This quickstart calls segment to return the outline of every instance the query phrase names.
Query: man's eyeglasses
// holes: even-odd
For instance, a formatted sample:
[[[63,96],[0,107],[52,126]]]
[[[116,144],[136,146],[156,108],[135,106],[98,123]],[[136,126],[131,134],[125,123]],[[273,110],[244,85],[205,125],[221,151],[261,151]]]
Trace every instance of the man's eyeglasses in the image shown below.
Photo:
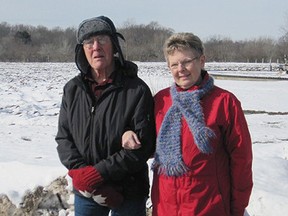
[[[191,66],[192,66],[194,60],[198,59],[200,57],[198,56],[195,57],[191,59],[189,58],[190,59],[186,59],[180,62],[180,61],[176,63],[171,64],[170,67],[171,70],[177,70],[179,68],[179,64],[180,65],[186,69],[190,67]]]
[[[97,35],[99,36],[95,36],[88,39],[84,40],[82,44],[83,44],[83,46],[89,49],[92,49],[95,42],[96,40],[97,42],[100,46],[101,46],[105,45],[109,40],[109,36],[105,35]]]

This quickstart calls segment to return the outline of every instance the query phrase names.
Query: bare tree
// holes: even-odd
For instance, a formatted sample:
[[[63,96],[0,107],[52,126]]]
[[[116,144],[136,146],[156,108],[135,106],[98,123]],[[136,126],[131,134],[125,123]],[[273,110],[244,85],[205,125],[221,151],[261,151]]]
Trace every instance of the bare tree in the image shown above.
[[[229,38],[218,36],[214,36],[204,42],[206,52],[207,60],[210,61],[220,61],[224,62],[231,61],[236,61],[237,58],[236,55],[235,45],[233,41]]]
[[[123,44],[124,50],[125,55],[127,59],[141,61],[164,61],[164,57],[162,49],[165,39],[169,37],[173,32],[173,30],[160,26],[157,22],[151,22],[147,25],[137,25],[130,22],[126,22],[124,26],[118,30],[123,34],[126,39],[126,43]]]

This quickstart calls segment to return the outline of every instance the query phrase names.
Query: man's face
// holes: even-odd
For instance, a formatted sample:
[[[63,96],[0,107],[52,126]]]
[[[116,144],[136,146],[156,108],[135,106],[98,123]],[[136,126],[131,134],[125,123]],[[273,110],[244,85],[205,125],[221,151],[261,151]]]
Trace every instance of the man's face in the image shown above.
[[[83,41],[83,46],[86,58],[91,67],[95,70],[105,70],[111,67],[112,66],[113,56],[114,56],[113,51],[113,45],[111,39],[108,35],[96,35],[98,36],[93,36]]]

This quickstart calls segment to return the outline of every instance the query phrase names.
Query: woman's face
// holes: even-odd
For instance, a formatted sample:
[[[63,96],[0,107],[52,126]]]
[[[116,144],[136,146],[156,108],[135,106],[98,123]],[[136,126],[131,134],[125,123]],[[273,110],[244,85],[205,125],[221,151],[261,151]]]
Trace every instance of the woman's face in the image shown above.
[[[83,41],[83,46],[85,54],[86,57],[88,62],[92,68],[93,69],[97,71],[107,71],[107,69],[111,68],[113,64],[112,65],[113,59],[113,45],[111,40],[109,36],[107,35],[97,35]]]
[[[190,50],[177,49],[171,54],[167,56],[168,66],[177,85],[183,89],[187,89],[194,85],[199,81],[201,74],[201,69],[203,69],[205,64],[205,57],[204,55],[198,56],[193,53],[197,53]]]

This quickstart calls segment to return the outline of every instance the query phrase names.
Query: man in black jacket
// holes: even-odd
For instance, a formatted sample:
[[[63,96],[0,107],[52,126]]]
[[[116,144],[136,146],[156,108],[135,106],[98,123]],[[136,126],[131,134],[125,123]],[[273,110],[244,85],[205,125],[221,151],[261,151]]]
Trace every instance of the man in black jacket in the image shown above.
[[[113,23],[108,17],[100,16],[85,20],[80,24],[77,33],[77,43],[75,57],[75,61],[80,73],[79,75],[69,81],[65,86],[60,110],[58,132],[56,136],[57,150],[62,164],[69,170],[68,174],[72,179],[75,197],[75,215],[99,216],[108,215],[111,209],[112,216],[135,216],[145,216],[146,202],[149,192],[149,185],[147,161],[154,151],[155,147],[155,127],[153,111],[154,106],[153,99],[150,89],[137,75],[137,65],[124,59],[119,42],[118,37],[124,40],[124,36],[117,32]],[[136,149],[122,148],[121,138],[124,134],[132,139],[128,131],[134,131],[139,139],[140,147]]]

